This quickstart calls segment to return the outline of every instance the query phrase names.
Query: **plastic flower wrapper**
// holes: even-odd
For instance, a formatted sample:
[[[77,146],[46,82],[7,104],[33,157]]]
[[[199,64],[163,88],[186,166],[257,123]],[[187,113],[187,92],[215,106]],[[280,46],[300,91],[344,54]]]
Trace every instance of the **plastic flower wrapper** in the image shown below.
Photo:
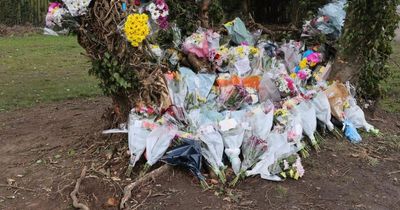
[[[330,105],[331,107],[332,115],[338,120],[343,122],[344,120],[344,107],[350,95],[347,88],[344,84],[336,82],[335,82],[329,86],[327,90],[324,91],[329,100]]]
[[[254,37],[252,35],[246,28],[245,24],[244,23],[240,18],[237,18],[233,20],[233,21],[225,23],[224,26],[227,29],[232,41],[237,44],[239,45],[243,43],[245,43],[249,45],[254,45],[255,43]]]
[[[46,27],[53,29],[55,26],[61,27],[62,26],[62,22],[63,14],[64,16],[67,12],[68,11],[63,8],[62,9],[62,4],[57,2],[51,2],[49,6],[47,15],[46,16]]]
[[[226,183],[225,171],[225,166],[222,161],[223,154],[224,150],[224,145],[222,137],[220,133],[211,125],[202,125],[199,129],[197,134],[200,140],[203,142],[202,147],[202,154],[209,164],[214,173],[218,176],[222,183]]]
[[[249,118],[249,122],[252,129],[253,135],[254,135],[264,140],[266,140],[271,130],[273,125],[274,113],[274,106],[271,101],[268,101],[253,107],[250,111],[251,115]]]
[[[289,120],[289,118],[290,114],[288,110],[284,108],[280,108],[282,109],[278,109],[274,110],[274,121],[275,123],[280,125],[282,126],[286,126],[288,124]]]
[[[181,166],[191,171],[199,180],[201,184],[204,188],[207,188],[207,184],[205,178],[201,172],[202,168],[202,154],[200,141],[189,139],[180,139],[180,144],[172,149],[166,153],[162,159],[162,161],[170,165],[175,166]]]
[[[286,179],[287,177],[297,180],[305,175],[304,174],[305,171],[301,162],[301,157],[296,154],[297,155],[293,155],[287,158],[282,160],[279,164],[282,170],[283,171],[279,174],[282,178]]]
[[[162,157],[167,150],[178,131],[176,127],[174,126],[168,126],[164,125],[155,129],[147,136],[146,141],[146,155],[147,161],[141,174],[141,176],[147,172],[150,168],[153,165]]]
[[[268,147],[267,151],[265,153],[262,157],[260,161],[256,164],[252,170],[246,172],[246,176],[251,176],[255,175],[260,174],[263,179],[274,181],[280,181],[281,179],[276,175],[272,172],[271,168],[278,160],[286,157],[296,152],[292,150],[290,145],[287,141],[287,132],[280,133],[278,130],[274,130],[268,137],[267,141]]]
[[[274,81],[273,76],[271,73],[267,72],[265,72],[261,80],[258,93],[259,93],[259,98],[260,102],[264,102],[268,100],[270,100],[273,102],[277,102],[281,100],[280,94],[278,89]]]
[[[299,112],[295,109],[292,109],[289,116],[287,126],[286,125],[287,139],[288,142],[291,146],[293,151],[298,152],[300,152],[303,158],[304,157],[305,158],[309,156],[307,149],[302,141],[303,137],[303,130],[301,116]]]
[[[255,136],[251,136],[251,137],[244,140],[242,147],[243,160],[241,166],[239,173],[237,174],[235,178],[230,184],[231,186],[235,186],[239,180],[240,179],[245,177],[246,175],[246,171],[255,165],[266,152],[268,148],[267,143],[263,140]]]
[[[334,126],[331,121],[331,110],[329,102],[329,100],[326,95],[322,92],[318,92],[311,101],[316,111],[316,115],[318,120],[322,121],[327,127],[329,131],[333,131],[334,130]]]
[[[215,110],[213,107],[203,106],[202,106],[198,109],[194,109],[189,111],[188,117],[190,129],[191,131],[195,132],[203,125],[209,125],[214,124],[212,125],[217,125],[217,121],[218,122],[224,119],[223,115]]]
[[[300,114],[304,133],[310,140],[311,145],[317,150],[319,150],[319,146],[314,134],[316,132],[317,124],[316,111],[311,103],[311,102],[304,101],[295,107]]]
[[[234,86],[230,86],[223,88],[221,88],[221,93],[218,99],[219,106],[223,108],[223,109],[232,110],[236,110],[240,108],[244,103],[251,103],[252,99],[250,95],[246,90],[245,88],[241,86],[236,85]]]
[[[225,153],[228,157],[230,162],[231,162],[232,168],[235,174],[239,174],[241,163],[239,156],[241,152],[240,148],[243,142],[245,133],[245,126],[242,122],[243,118],[240,116],[244,116],[245,110],[241,110],[239,111],[233,111],[228,113],[225,119],[219,122],[219,129],[222,135],[225,148]]]
[[[186,129],[189,124],[189,122],[187,118],[187,115],[184,109],[184,108],[172,105],[166,109],[161,113],[161,117],[156,121],[160,123],[160,124],[167,125],[172,125],[176,126],[179,130],[183,130]]]
[[[183,44],[183,48],[184,52],[188,53],[192,53],[196,55],[197,57],[202,58],[208,57],[209,51],[209,49],[207,37],[205,30],[201,28],[197,30],[197,32],[186,38]]]
[[[345,119],[351,122],[355,128],[364,128],[367,132],[378,133],[379,133],[379,130],[376,129],[366,121],[364,112],[363,111],[356,103],[356,101],[354,98],[350,98],[349,101],[349,107],[344,109],[345,117]]]
[[[91,1],[92,0],[63,0],[64,3],[67,7],[71,15],[74,17],[85,15],[87,12],[87,8],[89,5]]]
[[[355,144],[361,142],[362,140],[362,138],[357,131],[357,130],[354,126],[349,120],[345,120],[343,124],[344,126],[343,128],[345,136],[350,140],[350,142]]]
[[[196,74],[190,69],[185,67],[181,67],[179,70],[181,74],[182,80],[187,84],[188,92],[188,96],[186,105],[187,105],[189,109],[193,106],[199,106],[200,101],[201,102],[206,102],[207,97],[211,90],[213,85],[216,78],[216,74]]]
[[[285,61],[287,65],[290,70],[294,69],[301,59],[301,55],[300,52],[303,45],[301,42],[296,42],[292,40],[287,43],[283,44],[279,49],[284,52],[285,57]]]
[[[128,129],[128,144],[130,155],[130,163],[126,174],[129,176],[136,163],[140,158],[145,150],[146,146],[146,138],[148,137],[152,130],[159,126],[156,124],[151,120],[143,119],[138,115],[132,112],[129,114]]]
[[[188,91],[186,83],[182,80],[180,75],[179,72],[170,72],[165,74],[165,77],[167,82],[168,90],[171,100],[172,104],[173,104],[178,107],[185,107],[185,99],[187,95]]]

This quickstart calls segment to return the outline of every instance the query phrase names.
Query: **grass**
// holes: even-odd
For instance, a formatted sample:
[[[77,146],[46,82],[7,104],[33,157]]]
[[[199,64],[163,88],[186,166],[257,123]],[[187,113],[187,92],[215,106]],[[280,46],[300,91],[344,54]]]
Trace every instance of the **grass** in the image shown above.
[[[393,50],[394,50],[390,60],[389,61],[389,65],[391,69],[392,73],[392,76],[386,81],[382,83],[382,85],[383,89],[387,91],[386,95],[380,102],[380,106],[385,110],[391,113],[400,113],[400,43],[398,42],[393,44]]]
[[[37,104],[79,97],[89,97],[99,95],[101,92],[97,86],[97,82],[95,78],[88,75],[87,71],[90,65],[87,58],[82,55],[83,50],[78,44],[76,38],[72,36],[66,37],[58,37],[39,35],[24,37],[16,37],[0,38],[0,111],[9,111],[18,108],[29,107]]]

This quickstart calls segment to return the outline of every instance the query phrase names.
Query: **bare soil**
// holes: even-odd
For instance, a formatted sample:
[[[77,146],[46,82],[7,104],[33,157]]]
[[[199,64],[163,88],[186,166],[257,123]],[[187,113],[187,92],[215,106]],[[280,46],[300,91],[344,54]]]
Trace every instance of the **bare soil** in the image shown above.
[[[27,36],[35,34],[38,34],[43,32],[43,29],[39,27],[35,27],[30,25],[22,25],[8,26],[1,24],[0,25],[0,37],[4,37],[21,36]]]
[[[106,127],[103,123],[102,116],[110,101],[104,98],[73,100],[34,107],[0,114],[0,209],[38,209],[42,210],[73,209],[69,194],[73,189],[83,167],[88,166],[89,170],[79,189],[78,199],[92,209],[117,209],[124,187],[132,181],[124,177],[128,160],[125,135],[103,136],[100,132]],[[263,180],[258,177],[249,178],[239,184],[235,189],[218,187],[204,192],[190,173],[181,169],[176,169],[170,174],[165,174],[142,187],[133,191],[133,196],[129,203],[134,209],[293,209],[400,209],[400,141],[395,135],[400,136],[400,114],[389,114],[379,110],[370,122],[380,128],[384,135],[380,137],[366,136],[360,145],[352,145],[347,140],[328,137],[319,153],[312,152],[310,157],[303,161],[306,172],[305,176],[299,181],[288,180],[284,182],[276,183]]]

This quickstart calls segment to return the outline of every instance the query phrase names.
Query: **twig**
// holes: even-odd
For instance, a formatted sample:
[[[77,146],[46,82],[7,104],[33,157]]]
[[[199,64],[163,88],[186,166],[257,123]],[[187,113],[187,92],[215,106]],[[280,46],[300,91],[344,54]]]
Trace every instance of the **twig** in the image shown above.
[[[23,190],[31,192],[37,192],[35,190],[27,188],[21,187],[10,185],[0,184],[0,187],[10,187],[11,188]]]
[[[145,197],[141,203],[133,208],[133,210],[136,210],[144,204],[151,195],[152,193],[152,191],[150,190],[148,195]]]
[[[89,210],[89,208],[85,205],[81,203],[79,203],[79,201],[77,197],[77,195],[82,179],[85,177],[87,169],[87,166],[85,166],[82,170],[80,177],[78,178],[74,189],[71,193],[70,195],[73,201],[73,207],[84,210]]]
[[[133,189],[155,178],[167,173],[171,168],[171,167],[167,165],[164,165],[159,168],[145,175],[134,182],[128,185],[124,188],[124,192],[123,197],[121,200],[120,207],[120,209],[124,209],[127,208],[126,203],[131,197]]]
[[[388,175],[397,174],[395,173],[400,173],[400,170],[396,170],[398,171],[389,172]]]

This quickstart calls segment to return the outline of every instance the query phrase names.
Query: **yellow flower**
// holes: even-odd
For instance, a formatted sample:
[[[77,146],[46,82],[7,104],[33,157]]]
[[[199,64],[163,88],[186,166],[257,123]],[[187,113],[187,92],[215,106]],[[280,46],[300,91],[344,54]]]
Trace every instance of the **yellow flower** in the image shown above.
[[[294,173],[293,169],[290,169],[289,174],[290,177],[293,178],[294,178]]]
[[[290,76],[291,78],[295,79],[297,77],[296,73],[291,73]]]
[[[284,178],[286,179],[287,177],[285,172],[281,172],[280,175]]]
[[[259,49],[254,47],[250,47],[250,53],[253,55],[255,55],[259,53]]]
[[[296,171],[294,175],[293,179],[298,180],[299,178],[299,173]]]
[[[138,47],[148,35],[150,31],[147,21],[148,21],[148,16],[145,14],[132,14],[130,15],[129,15],[126,22],[124,26],[125,35],[126,35],[128,41],[132,43],[130,44],[135,47]]]
[[[276,116],[280,116],[284,117],[288,115],[288,110],[284,109],[277,109],[274,114]]]
[[[300,69],[305,69],[307,66],[307,58],[305,58],[302,60],[301,61],[299,64]]]

